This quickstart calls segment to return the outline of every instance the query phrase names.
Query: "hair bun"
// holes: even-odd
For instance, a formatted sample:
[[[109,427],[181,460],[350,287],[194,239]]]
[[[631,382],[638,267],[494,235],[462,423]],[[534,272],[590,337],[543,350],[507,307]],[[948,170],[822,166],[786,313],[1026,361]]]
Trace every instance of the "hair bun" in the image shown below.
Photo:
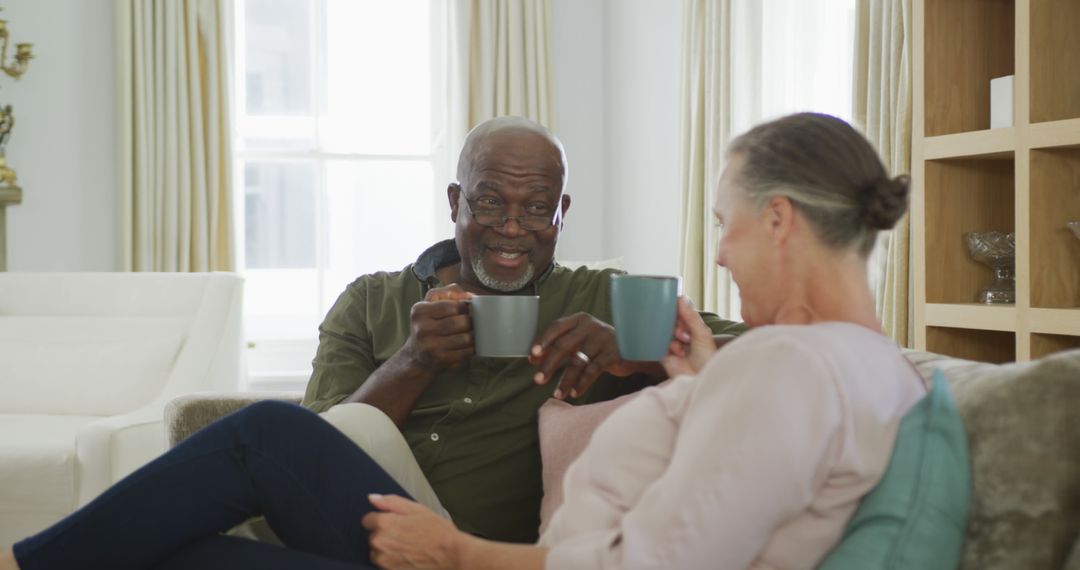
[[[876,230],[887,230],[892,228],[907,210],[909,193],[909,176],[902,175],[891,179],[887,178],[881,178],[867,185],[861,194],[864,220],[868,228]]]

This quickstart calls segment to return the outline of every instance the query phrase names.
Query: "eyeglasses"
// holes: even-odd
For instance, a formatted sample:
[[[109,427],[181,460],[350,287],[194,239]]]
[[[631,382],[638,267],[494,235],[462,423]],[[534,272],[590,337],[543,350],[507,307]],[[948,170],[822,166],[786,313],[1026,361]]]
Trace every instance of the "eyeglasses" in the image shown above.
[[[528,231],[541,231],[552,227],[558,220],[560,213],[559,208],[554,208],[554,212],[547,204],[530,204],[525,206],[526,214],[521,216],[506,216],[506,206],[496,198],[482,197],[472,200],[465,198],[467,206],[474,220],[479,224],[486,227],[499,228],[504,226],[510,220],[515,220],[522,229]]]

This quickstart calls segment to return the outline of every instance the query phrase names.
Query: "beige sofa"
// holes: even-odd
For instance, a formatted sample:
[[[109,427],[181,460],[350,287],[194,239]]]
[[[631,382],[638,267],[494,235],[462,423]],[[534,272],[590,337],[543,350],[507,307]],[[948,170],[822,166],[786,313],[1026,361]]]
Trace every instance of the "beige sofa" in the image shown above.
[[[1080,570],[1080,350],[1072,350],[1027,363],[996,365],[967,361],[919,351],[907,351],[908,358],[926,378],[938,367],[946,374],[968,431],[973,473],[973,491],[963,566],[967,570]],[[172,401],[165,412],[171,443],[177,442],[218,417],[264,397],[257,394],[191,395]],[[297,401],[295,397],[267,395]]]

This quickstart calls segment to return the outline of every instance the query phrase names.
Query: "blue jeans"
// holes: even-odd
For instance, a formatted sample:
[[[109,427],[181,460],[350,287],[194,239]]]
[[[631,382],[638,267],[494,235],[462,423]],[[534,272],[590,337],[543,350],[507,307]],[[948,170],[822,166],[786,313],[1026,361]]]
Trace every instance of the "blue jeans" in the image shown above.
[[[180,568],[265,569],[288,568],[321,569],[370,568],[368,536],[360,519],[373,509],[368,500],[368,493],[408,495],[395,481],[339,431],[308,410],[292,404],[270,401],[257,403],[212,424],[113,486],[99,497],[55,525],[14,545],[14,556],[23,570]],[[288,548],[218,534],[252,517],[262,515]]]

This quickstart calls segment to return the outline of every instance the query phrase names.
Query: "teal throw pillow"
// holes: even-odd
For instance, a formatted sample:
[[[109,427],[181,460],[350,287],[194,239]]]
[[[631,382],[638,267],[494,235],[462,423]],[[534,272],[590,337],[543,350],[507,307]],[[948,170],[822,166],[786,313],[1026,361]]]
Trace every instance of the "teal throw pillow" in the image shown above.
[[[970,468],[966,434],[944,376],[940,370],[934,370],[932,390],[909,411],[901,421],[895,446],[889,465],[880,482],[860,503],[840,542],[818,567],[822,570],[929,570],[958,568],[961,559],[971,487]]]

